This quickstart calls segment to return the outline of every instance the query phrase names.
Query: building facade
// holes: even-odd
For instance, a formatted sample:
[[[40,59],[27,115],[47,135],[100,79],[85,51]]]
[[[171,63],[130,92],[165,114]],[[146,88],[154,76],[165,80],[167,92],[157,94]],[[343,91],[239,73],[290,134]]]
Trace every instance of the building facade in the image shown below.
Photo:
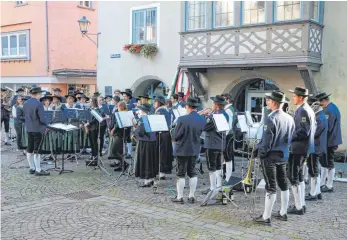
[[[346,78],[345,68],[347,59],[345,22],[346,18],[344,13],[347,8],[347,2],[293,1],[213,1],[157,2],[130,2],[103,2],[99,4],[99,30],[102,34],[99,49],[98,74],[98,84],[101,90],[106,86],[122,89],[130,87],[137,95],[149,92],[156,95],[154,83],[169,86],[177,76],[177,65],[181,71],[176,89],[205,99],[208,106],[209,96],[229,92],[233,95],[236,107],[239,112],[250,111],[255,120],[260,119],[261,111],[265,104],[264,93],[278,89],[290,95],[288,90],[300,86],[305,86],[314,94],[320,91],[332,92],[331,98],[341,109],[344,145],[347,141],[347,126]],[[159,51],[156,56],[145,58],[138,54],[122,50],[129,44],[146,45],[156,43]]]
[[[87,1],[43,1],[39,2],[23,1],[1,1],[1,83],[2,87],[7,86],[15,90],[24,85],[38,84],[47,91],[52,91],[52,88],[60,88],[65,95],[69,86],[80,88],[86,92],[94,92],[96,89],[96,68],[97,50],[96,45],[81,35],[78,21],[82,16],[86,16],[91,23],[90,28],[90,32],[97,32],[97,2]]]

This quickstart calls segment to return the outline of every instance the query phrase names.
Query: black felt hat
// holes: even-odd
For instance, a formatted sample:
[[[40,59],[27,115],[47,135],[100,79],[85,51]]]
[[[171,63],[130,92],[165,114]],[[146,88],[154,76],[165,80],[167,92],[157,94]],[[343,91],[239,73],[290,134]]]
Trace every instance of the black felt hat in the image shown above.
[[[184,97],[184,93],[183,92],[179,92],[177,93],[178,97]]]
[[[40,102],[41,102],[47,99],[51,101],[52,101],[53,97],[52,99],[52,95],[48,94],[46,94],[46,95],[40,98]]]
[[[319,101],[320,101],[324,99],[329,97],[331,94],[327,94],[326,92],[323,92],[318,94],[314,97]]]
[[[175,99],[178,99],[178,94],[172,94],[171,97]]]
[[[70,97],[74,98],[74,102],[78,101],[77,100],[76,96],[75,95],[70,93],[71,94],[69,94],[65,96],[66,98]]]
[[[89,102],[89,97],[85,96],[87,95],[81,94],[82,95],[77,98],[79,101],[81,98],[85,98],[87,102],[88,100]]]
[[[286,101],[286,97],[284,93],[281,91],[275,90],[270,93],[265,93],[265,96],[279,103],[285,103]]]
[[[305,97],[309,95],[308,89],[306,89],[301,87],[297,87],[293,90],[289,90],[289,92],[291,92],[299,96],[303,96]]]
[[[223,97],[227,99],[232,100],[232,95],[229,93],[225,93],[221,95]]]
[[[132,92],[131,89],[125,89],[125,91],[120,93],[123,94],[121,95],[125,94],[129,96],[132,96]]]
[[[139,96],[137,97],[140,98],[151,99],[148,94],[144,94]]]
[[[200,106],[199,100],[196,98],[192,97],[188,97],[187,102],[186,100],[186,105],[193,107],[197,107]]]
[[[99,97],[101,94],[99,92],[95,92],[93,95],[93,97]]]
[[[31,98],[30,96],[24,95],[22,96],[21,97],[22,101],[25,101]]]
[[[221,95],[217,95],[214,97],[210,97],[211,100],[216,103],[221,105],[225,105],[227,104],[223,97]]]
[[[316,102],[318,101],[318,99],[312,96],[309,96],[307,100],[307,102],[310,106],[311,105]]]
[[[30,94],[33,94],[45,92],[45,91],[40,88],[42,87],[35,87],[30,90]]]
[[[164,105],[165,105],[166,101],[166,99],[162,96],[158,96],[153,100],[159,102]]]
[[[20,88],[16,90],[16,94],[17,93],[21,91],[24,92],[24,89],[22,88]]]
[[[52,95],[52,100],[54,97],[59,99],[60,102],[61,100],[61,96],[57,95]]]
[[[139,109],[146,113],[149,113],[151,110],[152,106],[150,104],[146,103],[143,104],[137,108]]]
[[[109,98],[112,99],[112,95],[105,95],[105,99]]]
[[[2,92],[7,91],[5,88],[1,88],[1,90]]]

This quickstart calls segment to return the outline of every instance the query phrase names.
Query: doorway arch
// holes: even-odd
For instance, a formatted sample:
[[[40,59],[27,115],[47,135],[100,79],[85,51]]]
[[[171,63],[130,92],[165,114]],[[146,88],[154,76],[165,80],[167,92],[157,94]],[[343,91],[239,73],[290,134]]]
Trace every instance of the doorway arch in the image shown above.
[[[159,78],[155,76],[149,75],[142,77],[135,81],[131,88],[133,92],[133,96],[136,97],[142,95],[147,94],[151,97],[161,95],[166,97],[168,93],[166,84]]]

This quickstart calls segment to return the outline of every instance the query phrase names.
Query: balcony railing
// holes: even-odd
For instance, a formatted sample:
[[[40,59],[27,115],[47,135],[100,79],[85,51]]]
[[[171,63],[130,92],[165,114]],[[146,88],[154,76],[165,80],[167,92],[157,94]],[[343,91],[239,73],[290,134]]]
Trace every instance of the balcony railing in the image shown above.
[[[190,67],[235,66],[233,65],[244,66],[298,65],[302,63],[316,65],[322,65],[321,57],[323,26],[311,21],[266,25],[261,25],[229,29],[219,29],[206,31],[192,32],[185,32],[181,33],[181,37],[180,48],[181,52],[180,65]]]

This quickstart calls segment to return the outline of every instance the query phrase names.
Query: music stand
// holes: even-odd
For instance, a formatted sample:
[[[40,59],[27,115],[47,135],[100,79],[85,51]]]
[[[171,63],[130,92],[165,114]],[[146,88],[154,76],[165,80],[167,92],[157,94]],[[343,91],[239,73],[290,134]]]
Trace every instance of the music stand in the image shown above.
[[[102,116],[96,111],[94,110],[90,110],[91,115],[95,117],[95,119],[99,122],[98,133],[98,150],[100,150],[100,123],[104,120]],[[102,160],[99,153],[97,153],[97,167],[104,173],[109,174],[107,175],[111,176],[111,174],[107,172],[107,170],[105,168]],[[88,174],[91,171],[96,169],[96,167],[94,167],[94,168],[87,172]],[[88,167],[89,165],[92,161],[87,165]]]
[[[158,157],[159,163],[159,174],[161,170],[161,143],[160,139],[161,137],[161,133],[169,131],[169,129],[164,115],[148,115],[146,116],[142,116],[146,132],[156,132],[158,133],[159,145],[158,152],[159,150],[159,159]],[[157,183],[156,181],[152,189],[155,195],[157,192],[158,186],[160,182],[160,176]]]
[[[123,129],[123,152],[121,162],[122,160],[122,170],[120,174],[117,178],[114,184],[116,185],[120,179],[123,175],[126,176],[127,174],[127,178],[125,179],[126,181],[130,175],[131,177],[131,167],[133,163],[133,159],[131,159],[131,163],[129,167],[128,168],[128,172],[126,175],[126,169],[124,168],[124,164],[125,160],[126,150],[125,145],[126,147],[126,141],[125,134],[126,128],[132,127],[133,126],[133,122],[134,116],[132,111],[124,111],[122,112],[115,112],[115,119],[119,127],[119,128]]]

